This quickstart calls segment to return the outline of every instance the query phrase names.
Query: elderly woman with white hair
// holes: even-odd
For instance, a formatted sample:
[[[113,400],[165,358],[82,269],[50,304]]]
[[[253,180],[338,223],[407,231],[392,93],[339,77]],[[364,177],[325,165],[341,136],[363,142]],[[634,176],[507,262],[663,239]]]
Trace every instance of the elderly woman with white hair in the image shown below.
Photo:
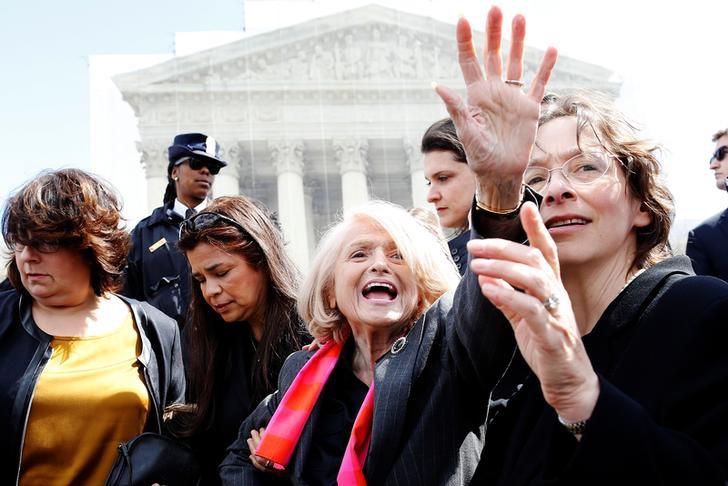
[[[471,282],[454,295],[444,293],[458,284],[459,274],[436,236],[401,208],[384,202],[371,202],[348,215],[323,237],[299,300],[299,312],[322,347],[315,352],[300,351],[290,356],[281,370],[278,391],[265,399],[241,426],[238,440],[229,448],[229,454],[220,469],[224,484],[264,484],[283,471],[293,484],[358,484],[410,483],[439,485],[468,483],[479,460],[488,401],[486,383],[496,379],[477,360],[489,342],[478,326],[485,301],[472,274],[462,282]],[[259,431],[266,427],[259,444]]]

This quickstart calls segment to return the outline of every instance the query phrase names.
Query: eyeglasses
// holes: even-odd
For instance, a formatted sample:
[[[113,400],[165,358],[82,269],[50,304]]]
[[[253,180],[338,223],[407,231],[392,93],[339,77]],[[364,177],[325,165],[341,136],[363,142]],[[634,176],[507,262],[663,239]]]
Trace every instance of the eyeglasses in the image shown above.
[[[220,171],[221,167],[219,165],[215,165],[211,164],[206,161],[195,158],[189,157],[191,158],[184,158],[178,161],[175,165],[180,165],[185,162],[187,162],[190,168],[196,171],[200,170],[204,167],[207,167],[209,172],[213,175],[217,175]]]
[[[576,155],[568,160],[559,167],[548,169],[544,167],[534,166],[528,166],[524,174],[524,182],[539,194],[543,195],[550,181],[553,171],[560,171],[565,179],[572,184],[587,185],[595,182],[605,175],[608,171],[611,165],[611,161],[615,158],[613,155],[602,152],[584,152]]]
[[[710,160],[710,164],[712,164],[714,160],[715,161],[722,162],[725,157],[727,153],[728,155],[728,146],[724,145],[716,149],[712,156]]]
[[[200,231],[204,229],[219,225],[221,223],[234,227],[247,237],[250,237],[249,232],[244,229],[238,222],[224,215],[213,212],[199,212],[184,220],[181,225],[180,230],[180,238],[187,233],[196,232]]]
[[[31,244],[17,243],[10,246],[10,249],[17,253],[22,253],[25,248],[29,247],[41,253],[54,253],[58,251],[61,247],[61,241],[57,240],[52,240],[48,241],[36,241]]]

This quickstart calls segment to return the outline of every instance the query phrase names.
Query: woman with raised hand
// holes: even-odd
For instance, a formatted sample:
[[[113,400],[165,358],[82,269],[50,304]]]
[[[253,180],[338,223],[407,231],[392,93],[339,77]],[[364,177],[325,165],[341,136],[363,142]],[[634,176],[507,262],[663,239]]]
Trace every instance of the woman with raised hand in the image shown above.
[[[117,447],[144,431],[161,432],[163,408],[184,399],[184,378],[178,328],[176,322],[148,304],[118,296],[129,245],[129,235],[121,226],[121,203],[111,185],[76,168],[42,172],[8,199],[2,218],[2,235],[12,254],[6,268],[14,289],[0,293],[0,436],[0,484],[103,484],[117,456]]]
[[[217,467],[223,459],[225,449],[235,440],[239,425],[263,397],[275,390],[281,365],[288,355],[297,350],[310,339],[296,311],[295,300],[300,280],[298,271],[286,253],[282,233],[261,205],[243,196],[216,198],[202,211],[182,222],[178,246],[188,259],[193,280],[189,322],[184,331],[184,342],[188,382],[187,405],[174,406],[171,410],[173,418],[169,424],[170,430],[178,436],[188,438],[196,451],[202,467],[202,484],[218,484]]]
[[[671,257],[667,239],[673,211],[672,197],[661,180],[655,146],[640,138],[631,125],[610,105],[584,96],[543,96],[543,76],[537,76],[526,94],[521,90],[523,16],[514,18],[511,50],[504,75],[500,55],[501,12],[493,7],[488,16],[483,75],[476,58],[469,25],[462,19],[458,25],[459,59],[467,89],[467,103],[446,87],[437,87],[455,124],[478,182],[473,224],[479,236],[496,238],[471,240],[468,246],[481,291],[501,313],[486,313],[482,331],[492,336],[509,336],[510,344],[498,338],[483,359],[494,366],[513,356],[493,389],[485,449],[474,482],[498,485],[555,484],[725,484],[728,474],[728,401],[724,392],[728,385],[727,325],[728,285],[716,279],[694,276],[687,257]]]
[[[459,276],[437,236],[401,209],[379,201],[351,211],[322,238],[298,301],[299,312],[322,347],[315,353],[303,351],[292,355],[282,367],[277,391],[266,398],[246,420],[220,469],[224,485],[265,484],[284,472],[291,484],[381,484],[452,485],[469,484],[481,457],[489,394],[511,357],[498,354],[500,343],[513,339],[509,329],[483,329],[487,315],[499,314],[482,295],[476,276],[470,271],[458,282]],[[537,75],[539,82],[533,91],[533,99],[540,100],[556,56],[549,50]],[[485,187],[484,174],[476,172],[476,185]],[[538,118],[538,100],[526,109]],[[486,231],[474,220],[475,233]]]

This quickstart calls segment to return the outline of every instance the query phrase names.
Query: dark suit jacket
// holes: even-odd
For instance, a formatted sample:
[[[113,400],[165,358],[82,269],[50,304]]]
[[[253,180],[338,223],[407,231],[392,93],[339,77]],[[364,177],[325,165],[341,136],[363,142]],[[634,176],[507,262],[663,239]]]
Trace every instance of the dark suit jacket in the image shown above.
[[[377,362],[375,369],[375,407],[371,442],[364,470],[369,485],[453,485],[468,484],[480,457],[487,408],[489,385],[497,381],[497,371],[503,371],[509,356],[501,363],[489,363],[485,357],[491,356],[503,337],[492,335],[481,326],[484,313],[496,312],[481,294],[474,274],[467,272],[454,295],[449,292],[432,306],[408,333],[405,348],[397,354],[388,353]],[[249,462],[249,450],[246,443],[252,429],[266,425],[296,374],[310,357],[312,353],[298,352],[289,357],[280,373],[279,391],[266,398],[241,426],[239,438],[229,449],[229,454],[220,469],[223,484],[233,485],[264,484],[271,479],[257,472]],[[289,468],[292,484],[305,484],[301,478],[316,421],[326,419],[318,415],[318,404],[303,431]]]
[[[689,233],[688,238],[686,253],[691,259],[696,274],[715,276],[728,282],[728,208],[703,222]]]
[[[644,272],[610,304],[592,331],[583,338],[587,353],[600,379],[600,395],[580,443],[559,423],[555,412],[544,400],[538,381],[518,353],[493,393],[493,397],[508,397],[508,406],[499,411],[488,425],[484,458],[473,480],[473,484],[504,485],[723,485],[728,477],[728,394],[728,353],[725,346],[728,341],[728,284],[715,278],[692,276],[688,258],[680,256],[665,261]]]

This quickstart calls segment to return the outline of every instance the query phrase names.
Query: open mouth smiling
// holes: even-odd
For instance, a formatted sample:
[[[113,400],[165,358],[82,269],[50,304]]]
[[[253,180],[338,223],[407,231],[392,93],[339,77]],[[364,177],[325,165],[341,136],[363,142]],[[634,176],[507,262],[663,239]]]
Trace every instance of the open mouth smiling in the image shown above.
[[[590,221],[586,219],[577,217],[569,217],[567,218],[553,218],[549,220],[545,223],[547,229],[569,226],[578,225],[587,225]]]
[[[382,281],[374,281],[366,283],[362,291],[362,296],[368,300],[385,301],[392,301],[396,299],[398,295],[398,291],[394,285],[388,282]]]

